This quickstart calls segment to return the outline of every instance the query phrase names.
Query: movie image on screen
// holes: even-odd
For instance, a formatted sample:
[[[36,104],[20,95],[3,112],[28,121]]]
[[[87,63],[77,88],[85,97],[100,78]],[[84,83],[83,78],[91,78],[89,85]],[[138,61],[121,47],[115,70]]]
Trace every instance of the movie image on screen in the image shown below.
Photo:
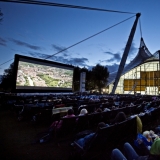
[[[47,63],[49,64],[40,61],[28,60],[23,58],[19,58],[17,71],[16,84],[16,89],[38,89],[52,90],[50,89],[62,90],[66,89],[67,90],[72,90],[73,72],[73,68],[68,67],[59,65],[60,66]]]

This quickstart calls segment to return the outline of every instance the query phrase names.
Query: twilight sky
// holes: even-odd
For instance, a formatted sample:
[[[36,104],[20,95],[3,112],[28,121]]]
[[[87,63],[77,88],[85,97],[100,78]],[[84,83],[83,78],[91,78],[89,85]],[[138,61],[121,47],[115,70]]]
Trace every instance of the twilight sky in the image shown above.
[[[17,54],[39,58],[45,59],[45,58],[82,40],[114,25],[130,17],[134,16],[134,14],[130,14],[85,10],[47,6],[14,3],[8,2],[3,2],[0,0],[0,8],[3,14],[3,20],[0,24],[0,75],[2,75],[5,69],[7,69],[14,59],[14,55]],[[134,17],[88,40],[62,52],[47,60],[50,60],[81,67],[90,67],[94,66],[98,63],[105,66],[107,65],[110,71],[113,71],[120,62],[127,40],[136,17]],[[160,14],[160,0],[53,0],[43,0],[46,2],[58,3],[82,6],[112,10],[136,13],[141,13],[140,19],[142,31],[142,36],[148,48],[152,54],[160,49],[160,22],[159,18]],[[138,23],[131,49],[127,60],[127,64],[134,58],[137,53],[141,36],[139,23]]]

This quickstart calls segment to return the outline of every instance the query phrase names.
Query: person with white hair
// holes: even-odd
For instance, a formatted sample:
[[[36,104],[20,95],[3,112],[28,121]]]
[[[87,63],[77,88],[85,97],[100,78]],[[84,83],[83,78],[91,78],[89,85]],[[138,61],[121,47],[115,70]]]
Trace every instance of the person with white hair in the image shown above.
[[[87,109],[83,108],[84,109],[81,109],[79,116],[82,116],[88,114],[88,113]]]
[[[144,131],[143,134],[143,136],[147,139],[143,140],[143,144],[144,142],[145,144],[149,151],[151,147],[153,140],[152,142],[152,138],[150,134],[150,131]]]

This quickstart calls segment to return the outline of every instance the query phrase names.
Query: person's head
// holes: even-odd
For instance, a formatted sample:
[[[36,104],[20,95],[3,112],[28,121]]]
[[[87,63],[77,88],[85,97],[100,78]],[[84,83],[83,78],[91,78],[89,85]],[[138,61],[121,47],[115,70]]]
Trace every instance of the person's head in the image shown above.
[[[83,108],[83,110],[82,108],[79,115],[86,115],[88,113],[87,109]]]
[[[98,125],[99,130],[101,128],[106,127],[106,124],[103,122],[99,122]]]
[[[98,113],[102,112],[102,109],[101,108],[97,108],[96,111],[96,112],[100,112]]]
[[[74,114],[74,110],[73,109],[69,109],[68,111],[68,115],[70,115]]]
[[[103,123],[105,122],[99,122],[97,128],[97,132],[102,128],[107,127],[110,125]]]
[[[151,140],[150,132],[149,131],[145,131],[144,130],[143,135],[147,140]]]
[[[112,110],[116,109],[116,107],[114,106],[112,106]]]
[[[119,112],[116,116],[114,120],[115,123],[118,123],[126,120],[127,118],[124,112]]]

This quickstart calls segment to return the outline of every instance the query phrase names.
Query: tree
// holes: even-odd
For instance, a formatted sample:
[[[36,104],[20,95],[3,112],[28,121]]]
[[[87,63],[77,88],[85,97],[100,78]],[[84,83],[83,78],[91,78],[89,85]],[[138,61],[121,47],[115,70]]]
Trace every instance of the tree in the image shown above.
[[[101,93],[102,88],[104,88],[106,86],[108,77],[109,77],[109,73],[108,68],[105,67],[99,64],[96,65],[96,66],[92,68],[92,75],[95,86],[98,88],[99,93]]]
[[[87,91],[95,89],[95,84],[93,80],[93,76],[92,71],[88,70],[86,74],[86,90],[89,90]]]
[[[1,83],[1,87],[3,90],[7,90],[11,91],[12,87],[13,87],[14,75],[14,63],[10,64],[10,67],[9,68],[4,70],[4,74],[3,74]]]
[[[74,69],[73,84],[73,90],[75,91],[79,91],[80,89],[80,76],[82,72],[85,72],[86,74],[86,82],[85,86],[86,90],[90,90],[93,89],[93,85],[91,88],[91,83],[92,85],[91,80],[92,80],[91,75],[91,71],[88,71],[88,69],[84,67],[85,68],[75,67]]]

